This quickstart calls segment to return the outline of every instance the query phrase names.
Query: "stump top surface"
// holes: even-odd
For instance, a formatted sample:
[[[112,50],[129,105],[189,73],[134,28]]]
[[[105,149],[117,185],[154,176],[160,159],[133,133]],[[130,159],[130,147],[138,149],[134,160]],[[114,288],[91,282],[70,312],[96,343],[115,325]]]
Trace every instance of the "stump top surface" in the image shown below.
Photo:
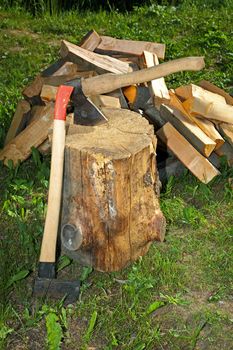
[[[107,123],[102,125],[94,126],[70,125],[66,139],[66,147],[78,150],[82,150],[91,151],[91,153],[100,153],[113,158],[122,158],[127,157],[138,152],[144,148],[150,145],[154,137],[153,128],[146,119],[142,117],[137,113],[128,110],[120,109],[114,109],[104,108],[103,112],[108,119]]]

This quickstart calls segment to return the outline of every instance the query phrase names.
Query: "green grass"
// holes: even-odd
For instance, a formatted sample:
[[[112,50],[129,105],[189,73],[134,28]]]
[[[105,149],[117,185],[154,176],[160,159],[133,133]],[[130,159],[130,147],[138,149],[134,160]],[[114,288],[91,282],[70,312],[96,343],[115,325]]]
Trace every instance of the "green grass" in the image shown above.
[[[232,186],[233,172],[223,164],[222,175],[209,185],[203,185],[188,173],[180,178],[171,178],[161,196],[161,206],[168,223],[165,243],[153,243],[148,254],[130,267],[118,273],[105,274],[83,269],[75,262],[61,270],[59,274],[68,278],[82,277],[83,283],[80,298],[76,305],[64,309],[63,302],[53,303],[47,301],[35,302],[31,297],[33,282],[35,276],[45,216],[50,162],[49,158],[41,158],[35,150],[32,157],[16,169],[0,166],[0,274],[1,278],[0,299],[0,348],[5,349],[21,348],[26,349],[57,349],[61,345],[61,349],[124,349],[128,350],[157,349],[230,349],[232,345],[232,276],[233,199]],[[64,38],[77,43],[92,27],[102,34],[125,38],[163,42],[167,44],[166,60],[191,55],[205,55],[206,67],[202,72],[175,74],[166,79],[168,86],[173,88],[181,84],[207,79],[230,91],[231,85],[233,49],[232,38],[231,11],[232,1],[224,7],[198,7],[186,4],[179,7],[159,6],[140,7],[129,13],[110,12],[84,13],[68,12],[56,17],[33,18],[20,10],[0,11],[0,124],[0,143],[2,144],[23,87],[58,57],[59,41]],[[69,261],[63,260],[59,266],[68,265]]]

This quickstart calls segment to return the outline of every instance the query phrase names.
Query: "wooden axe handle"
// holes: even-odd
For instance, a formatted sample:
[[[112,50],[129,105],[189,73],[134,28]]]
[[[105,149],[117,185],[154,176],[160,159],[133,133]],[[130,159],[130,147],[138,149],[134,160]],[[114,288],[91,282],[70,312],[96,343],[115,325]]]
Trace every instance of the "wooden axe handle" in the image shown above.
[[[56,253],[56,248],[58,229],[60,209],[62,188],[64,155],[65,141],[65,134],[66,108],[74,87],[69,86],[60,86],[57,93],[56,100],[54,117],[54,121],[52,143],[52,151],[50,175],[49,187],[48,204],[46,217],[44,231],[41,248],[39,263],[55,263]]]
[[[163,63],[157,66],[129,73],[123,74],[105,74],[90,78],[84,79],[82,81],[82,86],[83,92],[86,96],[102,94],[110,92],[122,87],[128,86],[133,84],[137,84],[146,82],[166,76],[170,74],[182,71],[197,71],[202,69],[205,65],[203,57],[185,57],[187,58],[182,58]]]

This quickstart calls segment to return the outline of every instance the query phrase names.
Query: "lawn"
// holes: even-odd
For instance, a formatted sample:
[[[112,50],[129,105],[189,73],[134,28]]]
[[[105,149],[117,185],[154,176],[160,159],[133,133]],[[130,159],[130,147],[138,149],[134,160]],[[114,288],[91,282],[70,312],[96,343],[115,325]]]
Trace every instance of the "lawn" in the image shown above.
[[[161,196],[161,206],[167,220],[166,242],[152,244],[148,254],[126,269],[117,273],[100,273],[80,266],[66,257],[60,257],[57,267],[60,276],[66,278],[82,278],[81,296],[76,304],[65,307],[63,302],[37,301],[32,298],[32,288],[37,268],[37,264],[45,217],[50,161],[49,157],[41,157],[35,149],[32,157],[17,168],[0,166],[0,274],[1,278],[0,295],[0,349],[60,349],[118,349],[133,350],[154,349],[180,350],[216,349],[229,350],[233,348],[233,271],[232,267],[233,249],[232,241],[233,233],[233,171],[222,161],[222,174],[208,185],[203,185],[187,172],[180,178],[170,178],[163,188]],[[33,80],[36,74],[56,60],[61,38],[77,43],[87,31],[93,28],[101,34],[110,35],[121,38],[162,42],[167,44],[166,60],[193,55],[205,55],[206,67],[203,71],[174,74],[166,79],[167,85],[174,88],[181,84],[207,79],[228,91],[232,91],[233,62],[232,19],[232,1],[223,7],[215,8],[203,5],[199,7],[187,3],[179,7],[153,5],[135,8],[131,13],[111,12],[68,12],[58,16],[37,18],[17,9],[11,11],[0,8],[0,144],[1,148],[23,87]]]

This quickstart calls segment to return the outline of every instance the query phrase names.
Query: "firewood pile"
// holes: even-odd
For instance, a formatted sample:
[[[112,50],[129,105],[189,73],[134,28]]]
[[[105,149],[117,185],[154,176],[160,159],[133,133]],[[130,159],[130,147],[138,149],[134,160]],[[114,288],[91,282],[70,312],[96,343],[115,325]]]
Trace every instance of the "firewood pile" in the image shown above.
[[[100,109],[104,108],[127,109],[137,112],[154,126],[155,133],[158,139],[157,154],[158,167],[162,178],[166,175],[178,175],[186,166],[202,183],[207,183],[219,174],[220,157],[225,156],[229,165],[233,165],[233,98],[223,90],[209,82],[203,80],[197,85],[191,84],[168,90],[164,77],[149,82],[127,86],[108,93],[88,96],[92,102]],[[159,65],[159,59],[164,59],[165,51],[165,44],[140,41],[122,40],[100,35],[93,30],[86,35],[78,46],[64,40],[61,44],[60,54],[61,58],[37,76],[33,82],[22,91],[23,99],[19,101],[9,130],[7,134],[4,147],[0,152],[0,158],[6,165],[12,160],[14,165],[25,160],[30,156],[32,147],[37,148],[43,154],[49,153],[51,149],[51,137],[53,124],[54,104],[58,86],[78,78],[84,79],[108,73],[117,74],[127,73]],[[73,124],[73,114],[70,113],[66,123]]]

